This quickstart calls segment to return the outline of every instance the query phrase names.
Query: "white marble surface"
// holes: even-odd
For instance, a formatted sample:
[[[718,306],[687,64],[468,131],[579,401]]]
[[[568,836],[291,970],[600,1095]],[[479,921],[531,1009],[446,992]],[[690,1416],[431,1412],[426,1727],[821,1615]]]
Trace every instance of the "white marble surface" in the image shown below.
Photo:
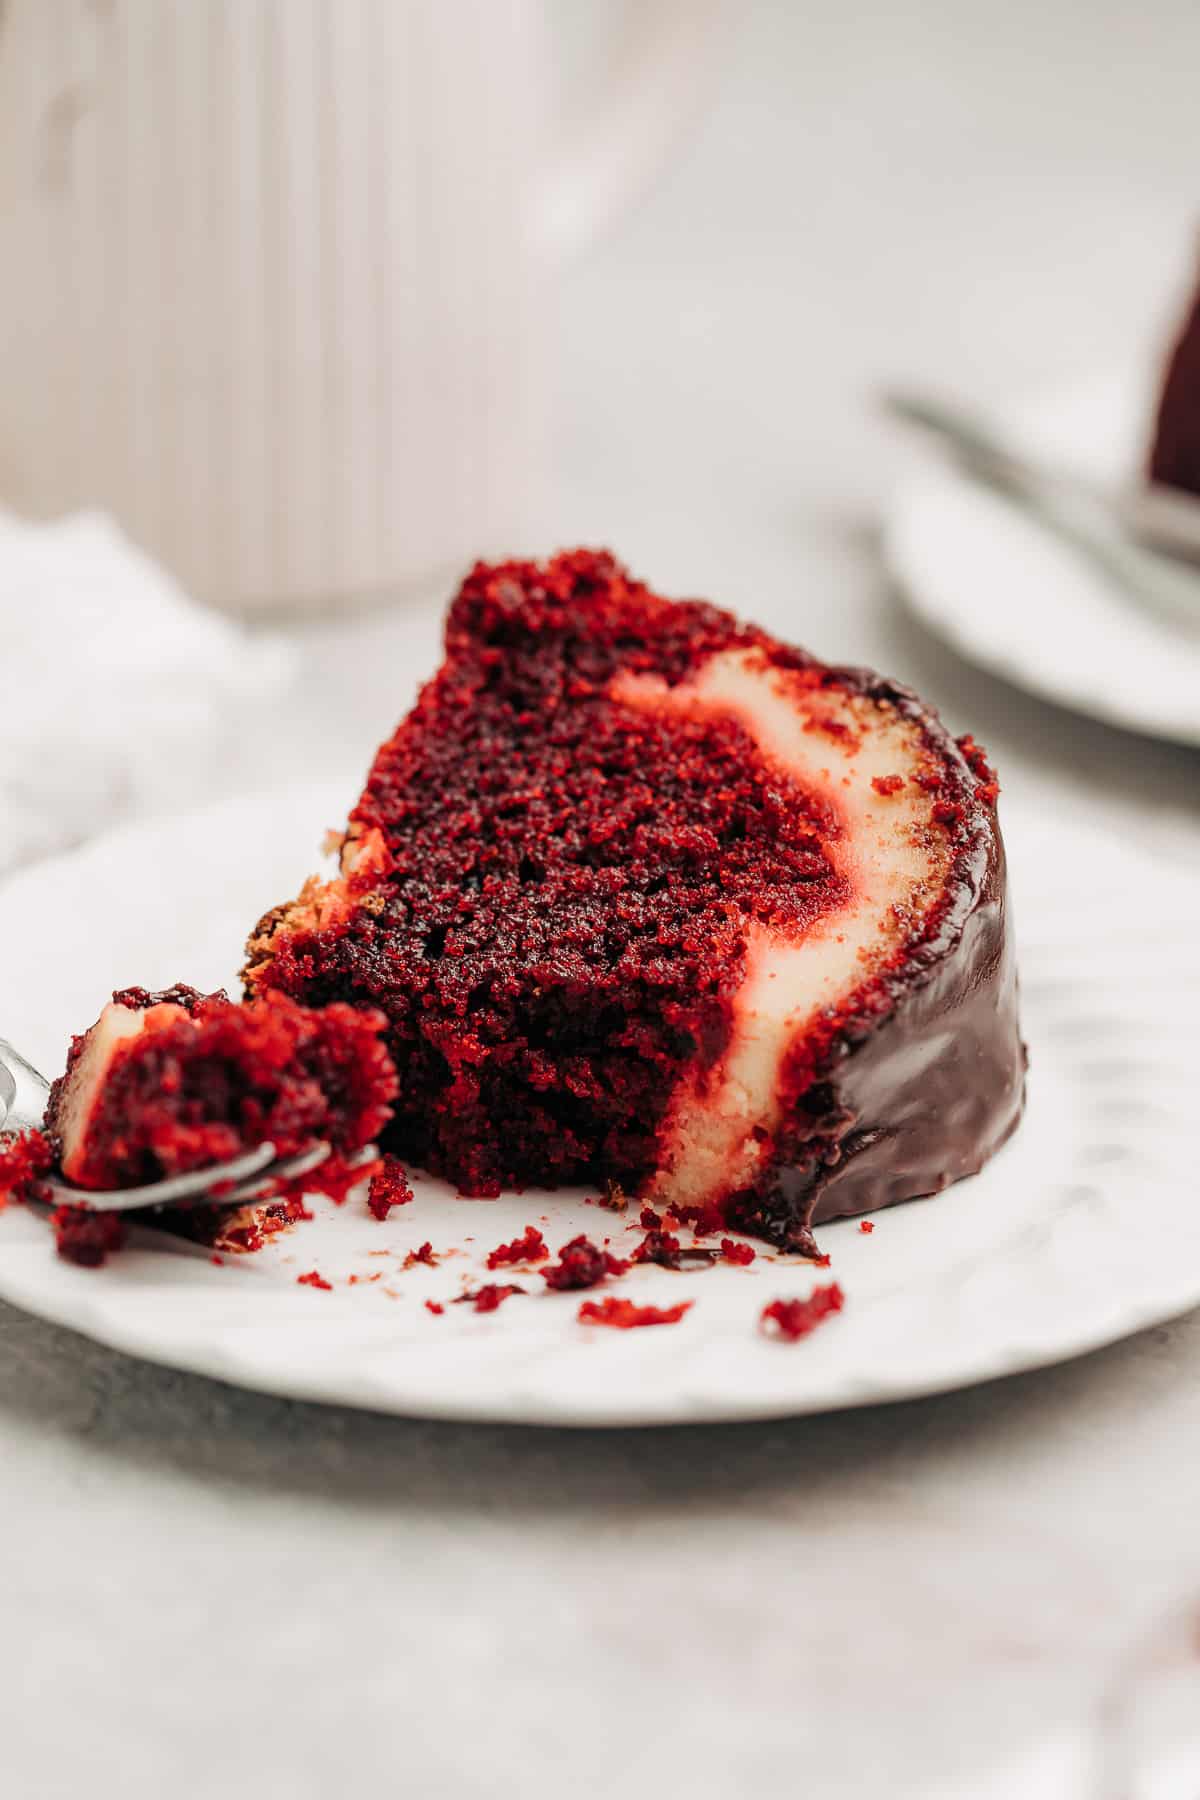
[[[1054,1797],[1100,1794],[1094,1731],[1104,1700],[1163,1616],[1200,1598],[1200,1314],[1064,1368],[914,1405],[769,1426],[592,1435],[409,1424],[270,1401],[136,1364],[0,1308],[1,1788],[17,1800],[97,1794],[308,1800],[379,1789],[431,1796],[611,1794]],[[836,656],[874,661],[912,680],[995,751],[1006,784],[1051,809],[1087,810],[1200,874],[1200,759],[1071,718],[972,672],[903,620],[876,565],[873,521],[895,457],[863,402],[881,374],[934,377],[983,398],[1107,360],[1151,331],[1180,274],[1198,200],[1200,17],[1193,5],[1084,0],[916,0],[904,7],[750,6],[709,122],[633,219],[565,283],[556,324],[563,391],[553,538],[609,542],[667,589],[707,591]],[[244,766],[267,780],[361,762],[435,652],[433,615],[412,611],[303,633],[306,673],[288,721],[246,733]]]

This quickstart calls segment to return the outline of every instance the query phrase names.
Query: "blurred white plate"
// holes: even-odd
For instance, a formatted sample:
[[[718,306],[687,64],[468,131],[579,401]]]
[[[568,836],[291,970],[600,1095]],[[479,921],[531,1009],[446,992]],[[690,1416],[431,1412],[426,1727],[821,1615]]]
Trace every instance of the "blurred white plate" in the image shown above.
[[[886,515],[885,559],[914,614],[965,657],[1047,699],[1121,727],[1200,747],[1200,638],[1122,599],[1089,563],[1004,499],[980,487],[944,461],[915,471],[898,490]],[[988,414],[1017,444],[1102,481],[1126,479],[1140,464],[1150,375],[1135,369],[1072,386],[1036,404]]]
[[[680,1325],[622,1333],[577,1325],[578,1295],[546,1295],[536,1274],[505,1273],[531,1290],[489,1316],[456,1305],[433,1317],[422,1301],[447,1300],[481,1276],[485,1252],[536,1222],[554,1249],[578,1231],[636,1243],[628,1221],[567,1194],[466,1203],[432,1180],[384,1226],[367,1215],[361,1196],[296,1227],[257,1255],[214,1266],[206,1253],[148,1232],[101,1271],[82,1271],[56,1259],[45,1224],[20,1206],[0,1214],[0,1297],[128,1353],[273,1393],[426,1416],[583,1425],[708,1421],[798,1413],[924,1394],[1070,1357],[1200,1303],[1200,1213],[1194,1190],[1192,1023],[1185,997],[1200,991],[1194,899],[1183,882],[1118,847],[1063,825],[1048,835],[1015,813],[1008,819],[1032,1068],[1028,1115],[1016,1138],[983,1174],[936,1199],[882,1213],[869,1237],[847,1222],[820,1233],[833,1265],[827,1274],[761,1254],[752,1267],[681,1273],[638,1268],[618,1288],[640,1300],[696,1302]],[[207,986],[233,981],[247,925],[310,870],[320,827],[343,816],[353,779],[324,791],[248,796],[194,816],[129,829],[16,878],[0,891],[0,932],[8,946],[2,1029],[54,1073],[70,1032],[91,1020],[112,986],[186,979]],[[764,1341],[755,1328],[764,1302],[835,1278],[847,1291],[846,1311],[794,1346]],[[436,1268],[402,1269],[403,1254],[427,1239],[450,1254]],[[314,1267],[334,1285],[330,1293],[297,1284]]]

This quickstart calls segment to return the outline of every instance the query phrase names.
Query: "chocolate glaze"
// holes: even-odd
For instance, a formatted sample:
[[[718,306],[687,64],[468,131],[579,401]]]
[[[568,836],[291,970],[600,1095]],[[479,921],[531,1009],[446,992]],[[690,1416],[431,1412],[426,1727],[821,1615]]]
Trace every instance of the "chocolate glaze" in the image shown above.
[[[850,1030],[833,1046],[821,1080],[802,1096],[779,1134],[775,1161],[758,1193],[741,1197],[733,1211],[751,1228],[810,1252],[812,1226],[933,1194],[978,1171],[1014,1131],[1022,1115],[1028,1057],[1019,1031],[1017,974],[1008,901],[1005,851],[994,808],[971,792],[972,770],[936,715],[910,690],[861,671],[862,687],[920,721],[933,748],[953,767],[971,801],[969,825],[949,883],[947,904],[934,933],[912,953],[890,982],[890,1009],[875,1024]]]

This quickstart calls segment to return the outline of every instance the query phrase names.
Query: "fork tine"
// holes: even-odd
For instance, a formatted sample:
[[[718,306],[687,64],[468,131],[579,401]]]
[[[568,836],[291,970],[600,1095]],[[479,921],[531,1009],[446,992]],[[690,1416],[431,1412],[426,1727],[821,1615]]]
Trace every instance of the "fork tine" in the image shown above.
[[[89,1190],[56,1180],[46,1184],[52,1204],[78,1206],[97,1212],[132,1211],[193,1200],[233,1206],[269,1197],[283,1183],[292,1182],[320,1166],[331,1155],[331,1146],[324,1142],[276,1163],[273,1143],[264,1143],[242,1157],[157,1182],[123,1190]],[[365,1167],[379,1155],[375,1145],[368,1145],[347,1159],[347,1168]]]
[[[222,1204],[243,1204],[269,1198],[278,1190],[279,1185],[292,1182],[311,1172],[325,1162],[332,1153],[332,1147],[326,1142],[268,1168],[257,1178],[241,1183],[229,1193],[221,1197]],[[365,1167],[379,1159],[377,1145],[369,1144],[345,1159],[343,1167],[351,1171]]]
[[[276,1190],[279,1184],[294,1180],[310,1172],[324,1162],[331,1153],[331,1146],[325,1142],[271,1166],[254,1178],[240,1183],[221,1198],[223,1204],[241,1204],[268,1197]]]
[[[98,1212],[127,1211],[209,1197],[222,1204],[229,1198],[226,1193],[212,1194],[213,1185],[236,1184],[260,1173],[275,1157],[274,1144],[264,1143],[241,1157],[157,1182],[123,1190],[89,1190],[60,1182],[47,1183],[53,1203],[79,1206]]]

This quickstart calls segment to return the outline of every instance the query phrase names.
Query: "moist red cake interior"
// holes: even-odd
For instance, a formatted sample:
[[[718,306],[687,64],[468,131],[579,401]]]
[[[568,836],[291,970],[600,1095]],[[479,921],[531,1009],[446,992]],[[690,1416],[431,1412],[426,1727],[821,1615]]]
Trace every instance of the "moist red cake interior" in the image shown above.
[[[714,1057],[728,1033],[727,996],[744,974],[745,913],[799,933],[845,895],[821,842],[838,826],[816,797],[755,760],[738,723],[631,714],[605,691],[616,671],[642,671],[675,683],[713,651],[771,641],[707,604],[659,601],[602,555],[562,556],[546,574],[529,564],[480,572],[465,584],[447,622],[447,668],[425,688],[416,713],[380,751],[351,824],[359,834],[381,833],[390,865],[405,872],[380,914],[359,917],[344,935],[304,935],[279,947],[269,984],[313,1003],[348,995],[385,1008],[404,1084],[389,1140],[475,1196],[519,1185],[637,1177],[652,1158],[663,1109],[677,1075],[697,1055]],[[815,684],[822,676],[801,654],[771,651]],[[510,778],[513,741],[520,746],[521,780]],[[483,1115],[497,1127],[478,1131],[463,1113]]]
[[[336,1152],[348,1153],[372,1141],[388,1119],[397,1082],[381,1038],[382,1016],[340,1005],[313,1012],[280,995],[246,1005],[179,985],[158,994],[132,987],[113,994],[113,1006],[144,1017],[144,1027],[118,1043],[105,1066],[83,1128],[63,1167],[70,1180],[83,1188],[102,1189],[138,1185],[221,1162],[269,1140],[283,1157],[318,1141],[330,1142]],[[52,1086],[46,1128],[60,1152],[73,1089],[91,1033],[73,1039],[65,1074]]]

